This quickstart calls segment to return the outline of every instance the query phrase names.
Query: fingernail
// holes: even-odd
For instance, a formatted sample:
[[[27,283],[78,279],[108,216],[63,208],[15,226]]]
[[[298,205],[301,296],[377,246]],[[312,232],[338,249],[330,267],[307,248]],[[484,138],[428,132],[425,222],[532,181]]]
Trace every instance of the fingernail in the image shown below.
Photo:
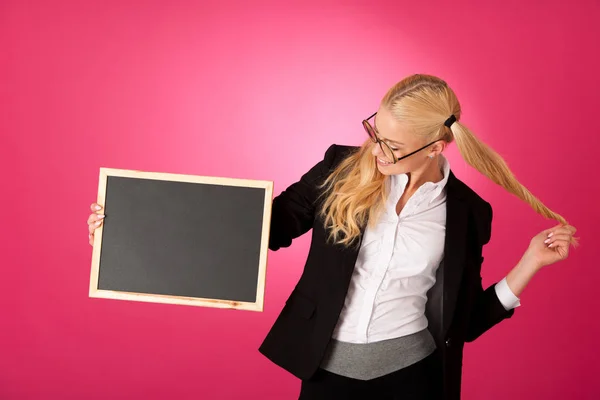
[[[101,220],[97,221],[96,221],[94,225],[99,226],[101,222]]]
[[[95,207],[96,210],[100,210],[101,208],[101,206],[97,205]]]
[[[547,243],[551,240],[549,238],[545,240],[544,243]]]
[[[550,247],[554,246],[553,245],[553,243],[551,243],[547,246]]]
[[[548,236],[548,238],[552,237],[553,236],[553,232],[551,232]]]
[[[106,216],[104,215],[99,215],[97,217],[100,219],[102,219]]]

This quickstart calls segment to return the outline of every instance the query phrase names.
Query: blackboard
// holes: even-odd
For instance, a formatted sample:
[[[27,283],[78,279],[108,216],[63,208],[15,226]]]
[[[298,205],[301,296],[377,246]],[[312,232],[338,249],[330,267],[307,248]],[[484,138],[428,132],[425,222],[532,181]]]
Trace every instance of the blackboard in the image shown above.
[[[263,305],[273,186],[273,181],[266,181],[139,171],[109,168],[100,168],[97,203],[103,206],[104,222],[96,231],[94,237],[89,297],[262,311]]]

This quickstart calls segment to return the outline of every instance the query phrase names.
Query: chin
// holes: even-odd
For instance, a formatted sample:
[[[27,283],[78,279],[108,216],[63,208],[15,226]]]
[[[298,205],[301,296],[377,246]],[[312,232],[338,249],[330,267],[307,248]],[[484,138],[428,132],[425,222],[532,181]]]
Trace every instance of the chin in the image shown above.
[[[396,169],[389,167],[383,167],[378,165],[377,167],[380,172],[384,175],[393,175],[400,174],[404,173],[404,171]]]

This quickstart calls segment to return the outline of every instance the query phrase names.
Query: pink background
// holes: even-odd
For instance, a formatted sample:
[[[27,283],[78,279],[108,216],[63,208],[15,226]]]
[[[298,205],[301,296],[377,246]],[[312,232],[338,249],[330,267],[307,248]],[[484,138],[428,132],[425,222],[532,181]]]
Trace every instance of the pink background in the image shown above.
[[[447,80],[462,101],[464,122],[505,158],[518,177],[534,194],[577,227],[582,244],[567,260],[543,270],[526,290],[515,316],[465,347],[463,390],[465,399],[593,399],[600,393],[597,337],[600,333],[597,254],[599,186],[597,177],[599,64],[598,47],[600,7],[598,1],[471,2],[363,1],[244,2],[142,1],[2,1],[0,5],[0,164],[2,176],[0,203],[1,316],[0,321],[0,399],[294,399],[300,382],[256,351],[302,271],[310,235],[299,238],[291,248],[269,253],[265,312],[261,313],[88,298],[91,255],[85,223],[96,194],[100,166],[204,175],[274,180],[276,195],[320,159],[329,143],[358,144],[366,137],[359,121],[374,112],[387,88],[405,76],[417,72],[437,74]],[[452,144],[447,153],[455,173],[494,206],[493,238],[484,251],[484,285],[501,278],[517,262],[534,234],[554,225],[464,163]]]

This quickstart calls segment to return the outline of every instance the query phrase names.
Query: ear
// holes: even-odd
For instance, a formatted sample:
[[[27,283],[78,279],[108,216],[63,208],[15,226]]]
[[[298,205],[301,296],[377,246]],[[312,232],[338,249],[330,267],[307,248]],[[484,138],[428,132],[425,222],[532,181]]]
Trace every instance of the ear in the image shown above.
[[[447,142],[443,141],[437,141],[430,149],[430,155],[434,155],[436,156],[442,153],[445,149],[447,145]]]

